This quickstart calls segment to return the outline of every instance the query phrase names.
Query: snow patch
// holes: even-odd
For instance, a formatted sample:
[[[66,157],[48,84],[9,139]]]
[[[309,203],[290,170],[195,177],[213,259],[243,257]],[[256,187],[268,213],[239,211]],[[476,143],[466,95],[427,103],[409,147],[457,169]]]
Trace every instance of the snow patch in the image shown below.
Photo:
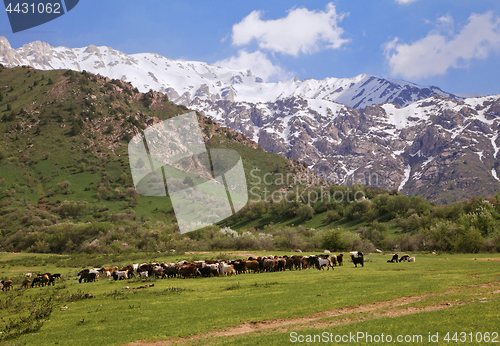
[[[493,168],[492,167],[491,173],[495,180],[496,179],[498,181],[500,181],[500,180],[497,175],[496,170]]]
[[[404,179],[401,183],[398,188],[398,191],[401,191],[409,179],[410,178],[411,170],[411,166],[409,164],[405,167],[404,172]]]
[[[500,149],[500,148],[496,146],[496,141],[498,137],[498,133],[494,135],[491,139],[492,146],[494,150],[494,158],[496,158],[497,154]]]
[[[483,161],[482,157],[483,159],[483,151],[479,151],[481,152],[474,152],[479,156],[481,163]]]

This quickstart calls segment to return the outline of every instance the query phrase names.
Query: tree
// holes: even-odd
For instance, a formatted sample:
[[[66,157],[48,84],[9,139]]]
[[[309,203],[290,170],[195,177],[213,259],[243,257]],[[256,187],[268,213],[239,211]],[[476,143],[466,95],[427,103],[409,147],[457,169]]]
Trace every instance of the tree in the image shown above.
[[[124,171],[120,176],[120,180],[123,185],[125,185],[127,181],[127,177],[128,178],[126,173]]]
[[[307,220],[312,218],[314,214],[314,210],[310,205],[304,204],[303,203],[296,211],[296,215],[302,220]]]
[[[143,158],[139,158],[135,165],[135,167],[140,169],[141,168],[145,166],[145,162],[141,159]]]
[[[82,133],[82,129],[78,122],[75,121],[72,126],[71,133],[74,136],[78,135]]]
[[[325,233],[323,237],[322,242],[323,248],[327,249],[331,251],[337,251],[345,249],[346,245],[346,243],[342,236],[340,230],[336,229],[335,230],[331,230]]]
[[[184,180],[183,179],[183,184],[184,184],[190,187],[194,186],[194,182],[192,178],[190,176],[186,176]]]

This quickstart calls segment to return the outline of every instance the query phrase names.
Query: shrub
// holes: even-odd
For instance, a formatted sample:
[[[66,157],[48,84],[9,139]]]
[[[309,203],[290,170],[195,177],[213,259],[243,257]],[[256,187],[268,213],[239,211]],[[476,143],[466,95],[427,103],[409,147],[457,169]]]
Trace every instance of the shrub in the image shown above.
[[[322,242],[322,247],[331,251],[340,251],[346,249],[346,245],[347,245],[339,229],[335,229],[333,230],[328,231],[323,235]]]
[[[73,201],[65,201],[61,204],[57,210],[58,214],[62,216],[63,217],[70,216],[74,217],[87,215],[88,211],[88,205],[86,200],[77,202]]]
[[[285,250],[291,250],[299,248],[302,248],[305,243],[305,241],[301,238],[296,229],[290,228],[285,228],[277,233],[274,238],[274,242],[276,246],[280,249]]]
[[[314,215],[314,210],[310,205],[304,204],[300,206],[299,206],[295,213],[301,220],[307,220],[311,219]]]
[[[453,243],[453,250],[457,252],[466,253],[475,253],[480,251],[484,246],[485,240],[478,229],[474,227],[471,227],[467,229],[461,229],[457,235]]]
[[[131,187],[132,188],[128,188],[126,195],[128,199],[129,199],[132,206],[136,206],[139,202],[140,200],[140,196],[138,192],[137,192],[135,188]]]
[[[70,182],[66,180],[67,181],[62,182],[57,184],[57,191],[58,193],[69,194],[69,188],[71,184]]]
[[[79,123],[75,121],[72,126],[71,131],[71,135],[74,136],[78,135],[82,133],[82,128]]]
[[[323,223],[327,224],[343,219],[341,218],[343,217],[338,214],[339,213],[332,210],[331,210],[329,211],[328,211],[323,219]]]

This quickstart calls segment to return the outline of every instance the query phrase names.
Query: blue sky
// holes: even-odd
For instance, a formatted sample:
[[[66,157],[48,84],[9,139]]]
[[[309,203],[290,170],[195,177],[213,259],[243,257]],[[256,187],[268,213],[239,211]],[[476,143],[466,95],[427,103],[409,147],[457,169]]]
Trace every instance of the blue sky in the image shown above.
[[[500,0],[350,0],[293,2],[289,0],[207,1],[99,0],[80,0],[79,4],[65,15],[45,24],[13,35],[5,12],[0,14],[0,35],[5,36],[14,48],[38,39],[54,46],[81,47],[91,44],[108,46],[126,53],[155,52],[168,58],[202,61],[237,68],[249,68],[269,81],[289,79],[295,77],[302,78],[353,77],[362,73],[407,80],[421,85],[437,85],[445,91],[462,94],[475,92],[483,94],[500,94]]]

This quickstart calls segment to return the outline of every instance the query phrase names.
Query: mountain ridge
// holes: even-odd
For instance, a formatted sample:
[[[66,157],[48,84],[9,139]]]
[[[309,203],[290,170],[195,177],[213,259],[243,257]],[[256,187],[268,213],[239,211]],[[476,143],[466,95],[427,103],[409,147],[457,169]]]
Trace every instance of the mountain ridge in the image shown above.
[[[207,97],[212,100],[224,100],[259,103],[271,102],[291,97],[300,97],[325,100],[339,103],[358,109],[374,104],[390,102],[405,106],[414,101],[436,94],[461,100],[460,96],[445,92],[434,86],[421,86],[409,82],[363,74],[350,78],[326,78],[322,80],[306,79],[301,81],[296,78],[275,83],[264,82],[261,78],[252,74],[250,70],[235,70],[197,61],[171,60],[154,53],[140,53],[128,55],[110,47],[89,45],[81,48],[53,47],[44,42],[37,41],[26,44],[17,49],[13,49],[5,37],[0,37],[0,62],[8,66],[29,65],[38,69],[68,69],[98,73],[116,79],[123,79],[130,82],[142,92],[146,92],[150,89],[167,93],[172,102],[188,106],[193,99]],[[137,76],[137,68],[146,69],[143,76]]]
[[[0,38],[0,61],[10,66],[26,64],[42,69],[54,69],[63,68],[85,70],[114,78],[127,80],[140,90],[154,89],[166,94],[173,103],[186,106],[203,114],[259,143],[263,149],[301,161],[321,176],[342,184],[365,183],[375,176],[375,187],[390,190],[395,188],[408,195],[417,195],[440,202],[448,202],[465,199],[479,194],[485,196],[500,190],[497,155],[500,142],[497,135],[500,124],[500,95],[466,99],[443,91],[436,87],[422,87],[412,83],[362,74],[352,78],[329,78],[320,81],[311,79],[301,81],[296,78],[285,82],[267,83],[252,74],[250,70],[233,70],[203,63],[168,59],[152,52],[128,55],[108,47],[91,46],[80,48],[53,47],[37,40],[14,51],[5,38]]]

